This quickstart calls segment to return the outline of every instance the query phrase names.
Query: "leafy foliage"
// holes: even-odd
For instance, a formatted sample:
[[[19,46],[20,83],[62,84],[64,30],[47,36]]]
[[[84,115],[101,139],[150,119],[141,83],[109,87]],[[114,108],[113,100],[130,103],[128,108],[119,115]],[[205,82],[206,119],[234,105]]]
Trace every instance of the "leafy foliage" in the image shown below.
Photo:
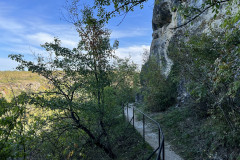
[[[175,41],[171,43],[176,47],[169,46],[169,52],[175,63],[178,63],[180,68],[179,77],[185,78],[187,82],[187,88],[193,101],[193,105],[191,109],[192,113],[203,119],[207,118],[210,123],[216,123],[217,128],[213,129],[218,133],[213,138],[215,142],[217,141],[220,143],[214,143],[214,148],[208,149],[214,152],[221,146],[227,146],[228,149],[238,147],[239,145],[239,139],[238,135],[240,130],[239,122],[240,122],[239,106],[238,102],[240,98],[238,93],[239,91],[239,42],[239,29],[234,26],[232,26],[230,30],[226,27],[224,32],[219,32],[212,30],[211,34],[203,34],[190,36],[188,42]]]
[[[177,95],[176,88],[176,84],[173,79],[174,75],[173,77],[173,71],[167,79],[161,72],[161,69],[158,63],[154,57],[150,57],[148,61],[142,66],[142,68],[140,76],[141,83],[143,87],[143,90],[144,100],[148,109],[151,111],[163,111],[175,104],[176,100],[176,93]]]
[[[214,14],[213,18],[215,19],[218,16],[222,14],[226,14],[227,15],[225,21],[223,25],[226,26],[238,22],[239,18],[239,11],[238,0],[212,0],[199,1],[195,0],[194,2],[199,4],[197,5],[192,5],[193,1],[186,2],[186,3],[183,1],[181,1],[185,3],[177,3],[175,8],[174,6],[172,10],[176,10],[177,7],[178,12],[186,20],[183,24],[171,29],[177,29],[189,24],[189,23],[193,24],[195,19],[198,19],[196,18],[201,17],[202,14],[210,10]],[[221,9],[223,8],[227,9],[225,10]],[[200,3],[200,7],[199,5]]]
[[[26,130],[26,126],[28,122],[26,118],[26,105],[28,96],[24,93],[23,93],[18,96],[13,98],[11,102],[8,102],[3,98],[0,99],[0,127],[1,125],[0,134],[0,158],[2,159],[6,159],[10,157],[13,158],[24,158],[25,160],[26,156],[27,140],[30,139],[34,132],[30,129]]]
[[[28,61],[24,59],[23,55],[10,55],[9,57],[21,64],[17,68],[20,70],[27,69],[44,77],[51,84],[51,88],[42,92],[30,93],[25,100],[27,105],[44,111],[50,110],[51,114],[42,113],[42,115],[37,115],[33,117],[35,123],[33,126],[35,137],[27,142],[33,144],[24,149],[24,155],[37,159],[69,159],[73,158],[77,159],[84,158],[86,159],[91,157],[93,151],[97,151],[94,156],[98,155],[106,158],[115,159],[117,156],[113,146],[119,141],[118,137],[123,135],[118,134],[119,127],[122,128],[122,109],[119,105],[132,101],[134,98],[134,94],[137,89],[137,81],[136,65],[127,60],[118,59],[114,54],[115,49],[119,46],[117,40],[111,47],[109,38],[110,34],[108,30],[104,28],[104,22],[93,17],[93,13],[91,9],[85,8],[82,15],[82,19],[76,22],[75,25],[81,39],[77,48],[69,49],[61,46],[61,41],[55,38],[53,43],[46,43],[41,46],[49,52],[50,57],[38,57],[37,62]],[[116,63],[112,63],[115,59]]]

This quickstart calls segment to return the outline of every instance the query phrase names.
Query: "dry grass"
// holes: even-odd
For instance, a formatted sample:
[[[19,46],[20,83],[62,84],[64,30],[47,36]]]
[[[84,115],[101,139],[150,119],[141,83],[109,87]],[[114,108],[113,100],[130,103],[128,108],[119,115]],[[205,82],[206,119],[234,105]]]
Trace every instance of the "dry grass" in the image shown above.
[[[30,91],[39,91],[47,89],[49,86],[44,78],[35,73],[30,72],[26,71],[1,71],[0,74],[0,96],[4,97],[8,100],[9,100],[14,96],[12,95],[16,95],[23,91],[27,92]]]

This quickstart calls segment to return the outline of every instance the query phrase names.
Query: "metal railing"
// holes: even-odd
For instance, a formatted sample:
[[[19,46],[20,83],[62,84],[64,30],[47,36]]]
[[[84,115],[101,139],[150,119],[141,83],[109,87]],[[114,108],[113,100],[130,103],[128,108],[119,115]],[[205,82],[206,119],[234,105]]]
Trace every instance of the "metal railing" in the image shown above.
[[[133,113],[131,118],[130,116],[131,119],[129,120],[129,107],[127,103],[127,119],[131,125],[131,121],[134,128],[135,126],[134,127],[135,121],[135,112],[137,112],[141,113],[142,117],[143,128],[143,132],[142,132],[144,143],[145,141],[145,127],[146,123],[145,125],[146,118],[153,122],[153,124],[155,124],[157,126],[158,130],[158,146],[154,151],[146,160],[150,160],[154,155],[156,153],[157,153],[157,157],[156,160],[165,160],[165,156],[164,141],[164,135],[160,126],[159,123],[147,115],[137,108],[133,106],[130,109],[132,109]]]

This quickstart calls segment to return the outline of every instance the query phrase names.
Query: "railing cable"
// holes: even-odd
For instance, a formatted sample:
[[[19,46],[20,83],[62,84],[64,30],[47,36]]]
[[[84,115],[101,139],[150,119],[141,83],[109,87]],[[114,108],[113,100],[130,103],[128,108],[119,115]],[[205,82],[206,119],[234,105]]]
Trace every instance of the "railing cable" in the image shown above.
[[[145,128],[146,118],[147,118],[153,122],[158,128],[158,146],[154,151],[146,160],[150,160],[154,155],[157,151],[158,152],[157,155],[157,159],[155,160],[165,160],[165,156],[164,139],[164,135],[161,128],[159,123],[153,119],[137,108],[133,106],[130,108],[132,108],[132,112],[133,114],[130,120],[128,119],[130,118],[129,115],[129,107],[127,103],[126,109],[127,107],[126,111],[127,113],[126,117],[130,124],[131,124],[132,121],[133,127],[135,127],[135,112],[137,111],[142,114],[143,124],[143,140],[145,143]]]

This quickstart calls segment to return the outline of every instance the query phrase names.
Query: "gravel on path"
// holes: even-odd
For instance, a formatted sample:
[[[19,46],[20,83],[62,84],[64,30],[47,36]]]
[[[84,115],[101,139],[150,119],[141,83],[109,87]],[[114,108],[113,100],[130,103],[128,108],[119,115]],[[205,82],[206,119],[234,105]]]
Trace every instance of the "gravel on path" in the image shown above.
[[[145,126],[145,139],[153,149],[157,149],[158,147],[158,134],[155,128],[155,132],[154,130],[154,126],[150,123],[146,121]],[[184,160],[172,150],[170,145],[165,141],[165,159],[168,160]],[[140,120],[139,121],[137,117],[135,112],[134,121],[134,126],[137,131],[142,135],[143,135],[143,124],[142,119]],[[129,121],[132,119],[133,115],[133,111],[132,106],[134,106],[135,105],[131,103],[128,107],[128,112],[127,111],[127,107],[125,107],[124,111],[126,118],[127,116],[128,113],[128,122]],[[131,122],[132,124],[132,121]]]

